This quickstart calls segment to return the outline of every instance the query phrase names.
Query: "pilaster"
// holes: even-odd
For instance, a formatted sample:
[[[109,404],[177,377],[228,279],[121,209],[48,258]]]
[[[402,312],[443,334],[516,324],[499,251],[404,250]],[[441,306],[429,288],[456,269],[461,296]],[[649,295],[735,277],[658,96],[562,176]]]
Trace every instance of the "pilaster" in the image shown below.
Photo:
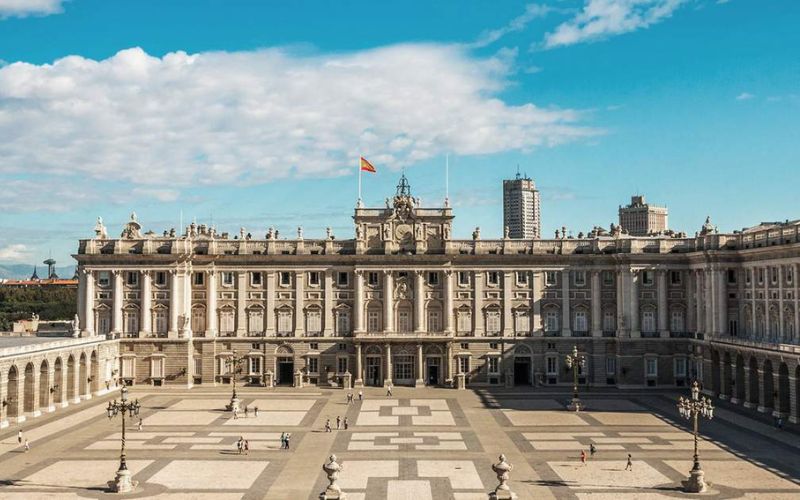
[[[141,307],[140,328],[139,337],[147,337],[152,331],[152,314],[151,310],[152,304],[152,298],[151,275],[148,270],[141,270]]]
[[[502,320],[503,336],[509,337],[513,336],[514,330],[514,320],[512,312],[513,286],[513,273],[509,271],[503,271],[503,313]]]
[[[305,282],[305,273],[301,271],[297,271],[295,274],[295,322],[294,337],[302,337],[305,333],[305,305],[304,307],[305,292],[304,288]]]
[[[266,288],[265,292],[266,296],[266,309],[265,314],[266,336],[274,337],[276,333],[276,323],[275,304],[277,284],[275,271],[266,271]]]
[[[363,276],[363,271],[357,269],[354,273],[355,306],[354,317],[354,334],[364,333],[364,307],[363,284],[364,277]]]
[[[113,303],[112,307],[113,321],[113,333],[118,336],[124,332],[123,317],[123,280],[122,271],[118,270],[114,270],[112,273],[113,277]]]
[[[94,336],[95,334],[94,314],[95,300],[94,272],[90,270],[84,270],[85,288],[85,298],[84,302],[85,308],[84,315],[85,327],[83,336]]]
[[[661,269],[656,272],[657,278],[657,285],[658,307],[657,313],[658,323],[658,329],[660,337],[665,338],[669,337],[668,311],[667,290],[667,285],[666,270]]]
[[[415,386],[417,387],[421,387],[425,385],[424,380],[424,372],[423,353],[423,349],[422,344],[417,344],[416,349],[417,347],[417,364]]]
[[[473,274],[474,300],[474,308],[472,316],[473,324],[473,332],[475,337],[480,337],[484,336],[483,305],[484,294],[483,289],[483,283],[484,277],[482,271],[475,271]]]
[[[639,291],[638,283],[640,279],[639,272],[636,270],[630,270],[630,320],[631,338],[641,338],[640,323]]]
[[[323,321],[323,336],[328,337],[333,336],[334,332],[333,296],[333,277],[332,272],[329,268],[324,271],[323,312],[324,316]]]
[[[570,299],[570,273],[569,269],[563,269],[561,272],[561,281],[562,303],[561,311],[562,315],[561,324],[561,337],[567,337],[571,336],[571,322]]]
[[[600,271],[596,270],[592,270],[590,273],[591,301],[591,332],[593,337],[602,337],[602,326],[601,319],[602,311],[601,304],[600,281]]]
[[[386,370],[384,382],[384,386],[388,386],[388,385],[392,384],[393,378],[392,361],[391,348],[391,344],[387,343],[385,346],[384,350],[386,358]]]
[[[209,338],[216,337],[218,332],[217,303],[217,272],[213,269],[206,270],[206,303],[206,329],[205,336]]]
[[[426,292],[425,287],[424,272],[417,270],[414,274],[415,279],[414,292],[415,305],[414,306],[414,333],[423,333],[425,329],[425,298]]]
[[[453,325],[453,321],[455,313],[453,305],[453,271],[449,269],[444,271],[444,308],[443,319],[444,333],[448,335],[452,335],[454,331]]]
[[[360,343],[355,343],[356,357],[356,377],[354,383],[355,386],[359,387],[363,386],[363,379],[362,356],[362,347]]]
[[[240,271],[237,273],[236,296],[236,337],[242,337],[247,336],[247,325],[248,321],[246,308],[247,304],[248,282],[247,284],[248,273],[244,271]]]
[[[383,329],[386,334],[393,332],[395,329],[394,311],[393,272],[387,269],[388,270],[384,270],[383,287],[383,305],[384,309],[383,314]]]
[[[169,314],[169,319],[168,338],[178,338],[178,317],[179,299],[178,284],[179,278],[176,269],[171,269],[169,274],[170,278]]]

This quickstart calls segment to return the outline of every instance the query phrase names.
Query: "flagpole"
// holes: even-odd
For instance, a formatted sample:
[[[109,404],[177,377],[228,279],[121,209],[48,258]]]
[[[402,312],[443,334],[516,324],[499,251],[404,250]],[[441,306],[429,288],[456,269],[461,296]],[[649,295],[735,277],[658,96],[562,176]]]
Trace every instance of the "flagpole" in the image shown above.
[[[358,161],[357,167],[358,175],[358,194],[357,207],[361,208],[362,202],[362,184],[361,163],[361,159],[359,156]]]
[[[446,156],[446,186],[445,207],[449,207],[449,153],[447,153]]]

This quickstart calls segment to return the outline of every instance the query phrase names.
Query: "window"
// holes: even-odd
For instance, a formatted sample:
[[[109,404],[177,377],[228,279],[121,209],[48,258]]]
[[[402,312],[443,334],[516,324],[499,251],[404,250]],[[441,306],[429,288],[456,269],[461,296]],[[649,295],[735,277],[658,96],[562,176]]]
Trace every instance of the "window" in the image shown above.
[[[379,274],[376,272],[369,272],[367,275],[368,279],[367,281],[369,286],[375,287],[378,286],[379,282]]]
[[[612,271],[610,271],[606,270],[602,272],[602,279],[603,285],[608,286],[609,286],[613,285],[614,281],[614,275]]]
[[[321,315],[318,309],[307,310],[306,316],[307,314],[306,329],[307,333],[314,335],[315,334],[319,334],[321,331]]]
[[[280,272],[280,285],[283,286],[289,286],[291,283],[291,274],[288,272]]]
[[[350,332],[350,316],[349,311],[341,310],[337,312],[336,325],[336,333],[340,335],[344,335]]]
[[[251,274],[251,279],[250,281],[252,286],[261,286],[262,284],[262,273],[260,272],[254,272],[252,273]]]
[[[586,284],[586,275],[585,271],[575,271],[574,274],[574,282],[576,286],[585,286]]]
[[[167,311],[160,309],[154,312],[155,322],[154,320],[155,329],[156,334],[166,334],[168,330],[168,324]]]
[[[603,315],[603,332],[612,332],[616,330],[616,317],[615,312],[610,310],[606,310]]]
[[[752,280],[752,270],[749,269],[745,271],[745,280],[746,284],[750,284]]]
[[[261,375],[261,361],[262,361],[261,357],[254,356],[248,358],[248,369],[249,369],[248,373],[251,375]]]
[[[528,281],[528,273],[524,271],[518,271],[520,272],[516,272],[516,280],[517,284],[523,286],[527,285]]]
[[[470,282],[470,278],[469,273],[464,271],[460,271],[459,273],[458,271],[458,284],[461,286],[468,286]]]
[[[737,279],[736,270],[734,269],[728,269],[727,272],[727,281],[729,284],[733,284],[737,283]]]
[[[151,374],[150,378],[155,379],[160,379],[164,377],[164,359],[160,357],[158,358],[151,358]]]
[[[587,319],[587,315],[586,311],[579,311],[574,312],[574,328],[576,332],[587,332],[588,330]]]
[[[680,285],[682,281],[682,276],[681,271],[677,271],[673,270],[674,271],[670,271],[670,281],[672,285]]]
[[[320,284],[320,273],[316,271],[313,271],[308,273],[308,281],[310,286],[319,286]]]
[[[459,373],[466,374],[468,374],[470,370],[469,366],[470,364],[470,358],[466,356],[463,356],[458,358],[458,363]]]
[[[197,272],[193,274],[193,284],[196,286],[203,286],[204,284],[204,273],[200,272]],[[165,284],[165,280],[164,283],[159,283],[157,278],[157,284]]]
[[[166,272],[161,271],[155,273],[155,284],[161,286],[166,285],[167,280],[166,277]]]
[[[487,280],[488,284],[492,286],[496,286],[499,284],[500,280],[500,273],[496,271],[491,271],[487,273]]]
[[[547,375],[557,375],[558,362],[558,358],[554,356],[548,356],[546,359],[546,367]]]
[[[515,317],[515,331],[518,333],[526,333],[530,331],[530,318],[528,310],[517,310]]]
[[[471,313],[469,310],[463,309],[457,312],[457,328],[458,332],[468,332],[472,330]]]
[[[338,357],[337,360],[337,373],[344,373],[348,371],[348,358],[346,357]]]
[[[337,275],[337,285],[341,287],[345,287],[348,286],[349,282],[349,274],[346,272],[338,272]]]
[[[606,360],[606,374],[609,375],[615,375],[616,373],[616,358],[614,357],[607,357]]]
[[[192,321],[191,325],[193,332],[202,332],[206,330],[206,317],[205,310],[201,307],[194,307],[192,310]]]
[[[762,284],[764,281],[765,276],[765,272],[764,268],[758,268],[758,278],[757,280],[759,284]]]
[[[554,310],[550,310],[545,313],[545,330],[548,332],[555,332],[559,331],[559,321],[558,312]]]
[[[687,362],[686,358],[682,357],[677,357],[679,358],[675,358],[675,377],[685,377],[687,372]]]
[[[253,309],[248,312],[248,331],[251,333],[260,333],[264,331],[263,324],[263,311],[260,309]]]
[[[548,271],[545,273],[545,277],[546,285],[556,285],[557,283],[557,273],[554,271]]]
[[[778,268],[776,267],[770,267],[770,280],[772,284],[776,284],[778,280]]]
[[[499,348],[499,344],[495,342],[493,342],[489,344],[489,348],[492,350],[498,350]]]
[[[319,343],[315,342],[311,342],[310,344],[309,342],[309,349],[312,350],[318,350],[319,348]]]
[[[464,350],[468,350],[469,348],[469,344],[467,343],[461,343],[460,346],[461,349]]]
[[[319,358],[315,357],[308,357],[307,360],[307,371],[311,374],[317,374],[319,371]]]
[[[427,328],[428,326],[428,331],[433,332],[441,332],[441,314],[439,310],[429,310],[428,315],[428,321]]]
[[[131,336],[138,334],[139,329],[138,322],[138,311],[131,310],[129,311],[124,311],[124,316],[123,320],[124,328],[124,334]]]
[[[98,285],[102,287],[106,287],[110,285],[110,272],[108,271],[100,271],[98,274]]]
[[[229,334],[233,333],[234,329],[235,320],[234,311],[230,309],[224,309],[220,311],[219,320],[220,325],[219,328],[221,334]]]
[[[376,310],[369,310],[368,315],[367,328],[369,332],[376,332],[381,330],[381,322],[380,311]]]
[[[682,310],[673,310],[671,314],[670,323],[670,330],[673,332],[685,332],[684,314]]]
[[[654,272],[650,270],[645,270],[643,271],[642,272],[642,281],[643,285],[648,286],[653,285],[654,281]]]
[[[491,309],[486,311],[486,330],[489,335],[501,333],[501,326],[500,311],[495,309]]]
[[[122,378],[134,378],[134,365],[135,359],[131,358],[122,358],[121,361],[122,367],[121,365]]]
[[[232,272],[223,272],[222,275],[222,284],[225,286],[232,286],[234,283],[234,273]]]
[[[283,309],[278,312],[278,333],[285,334],[292,332],[292,314],[291,310]]]
[[[646,370],[646,377],[657,377],[658,371],[658,358],[645,358]]]
[[[439,285],[439,273],[437,272],[429,272],[428,275],[428,284],[431,286],[435,286]]]
[[[499,374],[499,358],[495,356],[487,357],[487,365],[488,373],[493,374]]]
[[[398,331],[405,333],[411,331],[411,313],[408,309],[398,310]]]
[[[642,320],[641,331],[651,333],[656,331],[655,320],[655,312],[652,310],[646,310],[642,312]]]
[[[786,268],[786,282],[791,285],[793,282],[793,266],[790,266]]]
[[[127,285],[130,286],[138,286],[139,279],[139,273],[137,272],[128,272],[126,273],[126,277]]]

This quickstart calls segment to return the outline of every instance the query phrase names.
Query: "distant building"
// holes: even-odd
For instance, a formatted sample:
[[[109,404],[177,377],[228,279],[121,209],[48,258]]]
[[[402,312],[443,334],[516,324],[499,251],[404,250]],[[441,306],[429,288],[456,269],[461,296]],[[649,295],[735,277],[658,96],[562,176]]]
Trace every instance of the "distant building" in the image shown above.
[[[619,206],[619,223],[622,229],[632,236],[644,236],[661,233],[668,229],[668,209],[664,207],[647,204],[643,195],[636,195],[631,197],[631,202],[628,206]]]
[[[518,171],[515,179],[503,181],[504,226],[508,229],[508,237],[515,239],[535,239],[541,238],[540,195],[533,180],[527,177],[522,177]]]

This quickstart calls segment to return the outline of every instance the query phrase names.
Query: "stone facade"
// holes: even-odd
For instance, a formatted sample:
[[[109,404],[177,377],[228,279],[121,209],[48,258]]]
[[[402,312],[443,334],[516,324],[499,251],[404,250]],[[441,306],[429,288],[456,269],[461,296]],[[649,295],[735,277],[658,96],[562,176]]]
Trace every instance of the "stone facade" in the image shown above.
[[[788,374],[791,382],[797,377],[798,274],[800,263],[800,222],[786,223],[725,235],[706,228],[695,237],[637,237],[593,231],[591,238],[543,240],[483,240],[477,228],[471,240],[452,239],[452,208],[422,208],[404,183],[383,208],[355,208],[355,239],[338,240],[329,230],[325,239],[304,239],[301,228],[294,239],[281,239],[271,227],[263,238],[255,238],[243,229],[234,238],[203,225],[191,224],[183,233],[143,234],[134,214],[118,239],[109,239],[102,227],[95,238],[79,241],[79,323],[83,336],[101,334],[120,339],[120,377],[132,384],[229,384],[226,360],[235,353],[248,358],[239,377],[242,382],[292,384],[299,378],[305,383],[338,386],[349,372],[355,384],[449,385],[462,372],[468,385],[530,386],[572,384],[563,359],[575,344],[588,361],[580,383],[616,387],[676,387],[699,377],[711,391],[714,372],[724,365],[711,359],[739,350],[759,353],[757,370],[765,370],[764,356],[772,359],[772,375]],[[797,406],[793,395],[790,412],[796,418]]]

